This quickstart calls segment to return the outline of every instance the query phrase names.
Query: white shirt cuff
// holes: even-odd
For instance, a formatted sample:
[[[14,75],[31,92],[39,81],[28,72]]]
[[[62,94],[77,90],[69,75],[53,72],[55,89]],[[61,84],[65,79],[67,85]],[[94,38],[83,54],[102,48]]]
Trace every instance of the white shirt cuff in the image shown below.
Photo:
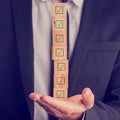
[[[84,112],[82,119],[83,120],[85,120],[85,114]],[[59,120],[61,120],[60,118]]]

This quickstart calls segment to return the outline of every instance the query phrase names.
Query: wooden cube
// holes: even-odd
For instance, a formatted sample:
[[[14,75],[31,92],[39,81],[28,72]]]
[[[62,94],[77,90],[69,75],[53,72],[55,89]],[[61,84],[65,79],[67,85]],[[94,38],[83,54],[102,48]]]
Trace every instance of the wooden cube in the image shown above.
[[[52,16],[55,17],[66,17],[67,10],[67,6],[66,3],[53,3],[52,10],[53,11]]]
[[[54,88],[54,97],[58,99],[63,99],[61,100],[67,99],[68,95],[68,89],[66,88]]]
[[[54,74],[54,88],[68,88],[68,74]]]
[[[52,18],[52,31],[67,31],[67,22],[65,18]]]
[[[58,60],[54,61],[54,73],[57,74],[68,74],[68,60],[66,60],[56,61]]]
[[[52,42],[53,46],[59,45],[57,46],[67,46],[67,32],[65,31],[54,31],[52,32],[53,40]]]
[[[67,47],[65,46],[53,46],[52,49],[52,59],[55,60],[66,60],[67,58]]]

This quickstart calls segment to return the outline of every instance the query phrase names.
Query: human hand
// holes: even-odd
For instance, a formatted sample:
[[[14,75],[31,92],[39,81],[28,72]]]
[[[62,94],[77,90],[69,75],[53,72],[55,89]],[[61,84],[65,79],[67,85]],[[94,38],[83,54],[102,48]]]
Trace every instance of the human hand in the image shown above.
[[[64,100],[60,100],[46,95],[42,95],[35,93],[31,93],[29,96],[32,100],[36,102],[42,107],[50,114],[56,117],[61,119],[62,120],[80,120],[82,117],[84,112],[92,108],[94,104],[94,96],[92,92],[89,88],[85,88],[84,90],[83,88],[82,94],[77,95],[67,98],[69,99]]]

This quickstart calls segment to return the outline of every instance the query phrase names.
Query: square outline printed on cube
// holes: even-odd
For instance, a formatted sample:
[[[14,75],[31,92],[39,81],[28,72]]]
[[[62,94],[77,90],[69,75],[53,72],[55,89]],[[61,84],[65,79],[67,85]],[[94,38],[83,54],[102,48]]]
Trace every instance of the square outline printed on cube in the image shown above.
[[[63,34],[58,34],[56,35],[56,41],[58,43],[60,42],[60,43],[63,43],[64,42],[64,35]],[[62,38],[62,39],[61,38]],[[58,39],[59,39],[59,40]],[[60,39],[61,39],[61,40]]]
[[[53,31],[52,34],[53,39],[52,42],[53,46],[67,46],[67,32],[65,31]],[[60,37],[63,36],[61,43],[58,39]]]
[[[55,60],[54,63],[54,73],[57,74],[68,74],[68,60]],[[64,71],[59,71],[58,68],[58,64],[65,64],[65,68]]]
[[[55,6],[55,14],[63,14],[63,6]],[[57,10],[59,7],[59,11]],[[60,11],[61,8],[61,13]]]
[[[68,88],[68,74],[54,74],[54,88]],[[61,82],[65,84],[59,84],[58,82],[58,78],[64,78],[64,82]]]
[[[57,77],[57,85],[65,85],[65,77]],[[61,79],[62,79],[62,80],[61,81]],[[61,82],[61,83],[60,84],[60,82]]]
[[[58,63],[57,66],[57,70],[60,71],[65,71],[66,69],[66,64],[64,63]]]
[[[56,49],[55,53],[56,57],[64,57],[65,52],[64,49],[65,48],[56,48],[55,51]]]
[[[66,60],[67,58],[67,47],[65,46],[52,46],[52,60]],[[61,49],[63,52],[61,53],[64,53],[60,55],[62,56],[58,56],[59,52],[58,54],[59,51],[57,51]]]
[[[68,88],[54,88],[54,95],[53,96],[58,99],[65,100],[68,96]],[[64,97],[57,97],[57,91],[59,90],[63,90],[64,92]]]
[[[60,29],[63,28],[64,24],[63,20],[56,20],[55,23],[55,27],[56,29]]]
[[[53,13],[52,12],[52,17],[64,17],[64,19],[67,15],[67,7],[66,3],[53,3],[52,9]],[[63,11],[62,12],[64,13],[60,14],[56,14],[56,9],[55,8],[58,7],[63,7]]]
[[[56,94],[57,93],[56,97],[57,95],[57,98],[63,98],[65,97],[65,91],[63,90],[57,90]],[[62,97],[58,94],[59,92],[62,93]],[[59,97],[59,96],[60,96],[61,97]]]
[[[64,31],[62,32],[66,31],[67,33],[67,22],[65,18],[52,18],[52,29],[53,33],[55,31]],[[57,26],[57,24],[58,24],[58,25]]]

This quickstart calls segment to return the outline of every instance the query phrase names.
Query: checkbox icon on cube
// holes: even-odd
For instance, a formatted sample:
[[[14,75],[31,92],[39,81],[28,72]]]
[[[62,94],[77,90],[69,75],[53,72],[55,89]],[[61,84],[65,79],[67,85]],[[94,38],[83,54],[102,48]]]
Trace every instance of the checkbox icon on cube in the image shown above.
[[[58,63],[57,67],[58,69],[58,71],[65,71],[66,67],[65,63]]]
[[[54,17],[56,18],[53,17],[52,22],[52,30],[58,32],[56,31],[62,32],[60,31],[64,32],[67,31],[67,22],[65,18],[58,18]]]
[[[52,59],[55,60],[66,60],[67,58],[67,47],[63,46],[53,46],[52,49]]]
[[[68,74],[66,73],[64,74],[54,74],[54,88],[68,88]]]
[[[53,2],[52,9],[53,13],[52,16],[55,17],[66,17],[66,11],[67,7],[66,3],[55,2],[54,4]]]
[[[64,42],[64,38],[63,34],[59,34],[61,35],[56,35],[56,42]]]
[[[54,73],[57,74],[67,74],[68,72],[68,60],[62,60],[58,61],[60,60],[55,60],[54,63]]]
[[[56,56],[59,57],[63,57],[64,55],[64,49],[62,48],[57,48],[56,51]]]
[[[65,83],[65,78],[63,77],[57,77],[57,84],[60,85],[64,85]]]
[[[57,90],[57,98],[64,98],[64,90]]]
[[[53,46],[60,46],[58,47],[63,46],[67,46],[67,31],[61,31],[63,30],[59,31],[56,31],[52,32],[53,39],[52,42]],[[58,29],[57,28],[57,30],[58,30]]]
[[[55,9],[55,13],[58,14],[63,14],[63,7],[61,6],[56,6]]]
[[[63,20],[56,20],[55,25],[56,28],[63,28]]]

